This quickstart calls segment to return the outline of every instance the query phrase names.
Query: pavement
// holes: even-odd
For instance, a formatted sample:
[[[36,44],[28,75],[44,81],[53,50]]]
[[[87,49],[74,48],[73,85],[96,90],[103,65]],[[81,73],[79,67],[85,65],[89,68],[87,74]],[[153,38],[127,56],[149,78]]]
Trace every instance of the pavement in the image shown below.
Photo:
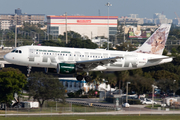
[[[145,111],[127,111],[129,112],[122,110],[118,111],[114,111],[106,112],[79,112],[63,113],[37,113],[21,114],[0,114],[0,116],[50,116],[65,115],[140,115],[138,116],[143,115],[165,115],[169,114],[170,116],[170,114],[179,115],[180,113],[180,111],[161,111],[163,110],[159,111],[155,110]]]

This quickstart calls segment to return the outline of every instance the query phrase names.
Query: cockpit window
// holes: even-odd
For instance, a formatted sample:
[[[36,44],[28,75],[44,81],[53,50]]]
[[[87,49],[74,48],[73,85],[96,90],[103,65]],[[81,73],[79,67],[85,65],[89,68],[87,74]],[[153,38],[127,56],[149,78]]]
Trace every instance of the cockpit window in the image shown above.
[[[13,52],[17,53],[22,53],[22,51],[20,50],[14,50],[10,52],[15,53]]]
[[[15,52],[15,50],[14,50],[10,52]]]

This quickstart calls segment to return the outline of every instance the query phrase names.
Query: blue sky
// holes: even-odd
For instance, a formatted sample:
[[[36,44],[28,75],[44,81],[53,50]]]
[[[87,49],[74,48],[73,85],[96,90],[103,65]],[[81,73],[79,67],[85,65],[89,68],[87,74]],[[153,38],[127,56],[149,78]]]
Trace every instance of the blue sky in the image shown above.
[[[129,14],[139,14],[139,17],[144,18],[144,17],[149,18],[153,18],[153,14],[156,13],[161,13],[166,14],[167,18],[172,19],[176,17],[174,13],[175,12],[180,16],[180,0],[108,0],[110,1],[104,0],[0,0],[0,14],[4,13],[9,14],[7,13],[11,13],[13,14],[15,9],[19,7],[22,11],[22,13],[32,14],[36,14],[57,15],[63,15],[66,11],[68,15],[75,15],[80,14],[78,15],[94,16],[98,16],[100,10],[100,15],[103,16],[107,16],[107,10],[108,12],[107,6],[104,5],[109,1],[112,5],[109,10],[109,15],[112,16],[126,16]]]

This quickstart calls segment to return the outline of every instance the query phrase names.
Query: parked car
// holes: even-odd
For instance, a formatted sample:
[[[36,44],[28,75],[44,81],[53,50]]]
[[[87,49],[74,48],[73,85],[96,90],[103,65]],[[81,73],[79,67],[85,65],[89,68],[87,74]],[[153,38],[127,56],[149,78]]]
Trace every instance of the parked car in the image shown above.
[[[144,99],[146,100],[142,101],[142,104],[156,104],[158,103],[154,101],[149,99]]]
[[[121,105],[123,106],[121,107],[128,107],[129,108],[130,107],[129,103],[125,103]]]
[[[147,99],[147,98],[140,97],[139,99],[141,103]]]

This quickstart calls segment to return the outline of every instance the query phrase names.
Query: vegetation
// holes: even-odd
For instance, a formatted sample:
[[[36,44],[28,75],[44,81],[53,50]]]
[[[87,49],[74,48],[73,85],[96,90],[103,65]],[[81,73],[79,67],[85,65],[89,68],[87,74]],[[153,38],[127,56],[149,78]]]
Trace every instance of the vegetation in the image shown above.
[[[40,106],[41,107],[42,107],[45,101],[51,99],[57,100],[61,99],[64,103],[65,99],[64,95],[65,93],[65,89],[63,85],[59,82],[58,78],[54,78],[53,76],[49,75],[47,75],[41,72],[40,73],[38,72],[34,72],[36,73],[32,73],[29,78],[26,89],[27,89],[28,92],[30,97],[32,97],[39,102]]]
[[[24,87],[26,83],[26,77],[22,72],[17,69],[11,68],[2,68],[4,69],[0,70],[0,102],[2,103],[6,103],[7,106],[10,106],[12,100],[14,100],[14,94],[17,93],[19,95],[21,95],[21,92]]]

